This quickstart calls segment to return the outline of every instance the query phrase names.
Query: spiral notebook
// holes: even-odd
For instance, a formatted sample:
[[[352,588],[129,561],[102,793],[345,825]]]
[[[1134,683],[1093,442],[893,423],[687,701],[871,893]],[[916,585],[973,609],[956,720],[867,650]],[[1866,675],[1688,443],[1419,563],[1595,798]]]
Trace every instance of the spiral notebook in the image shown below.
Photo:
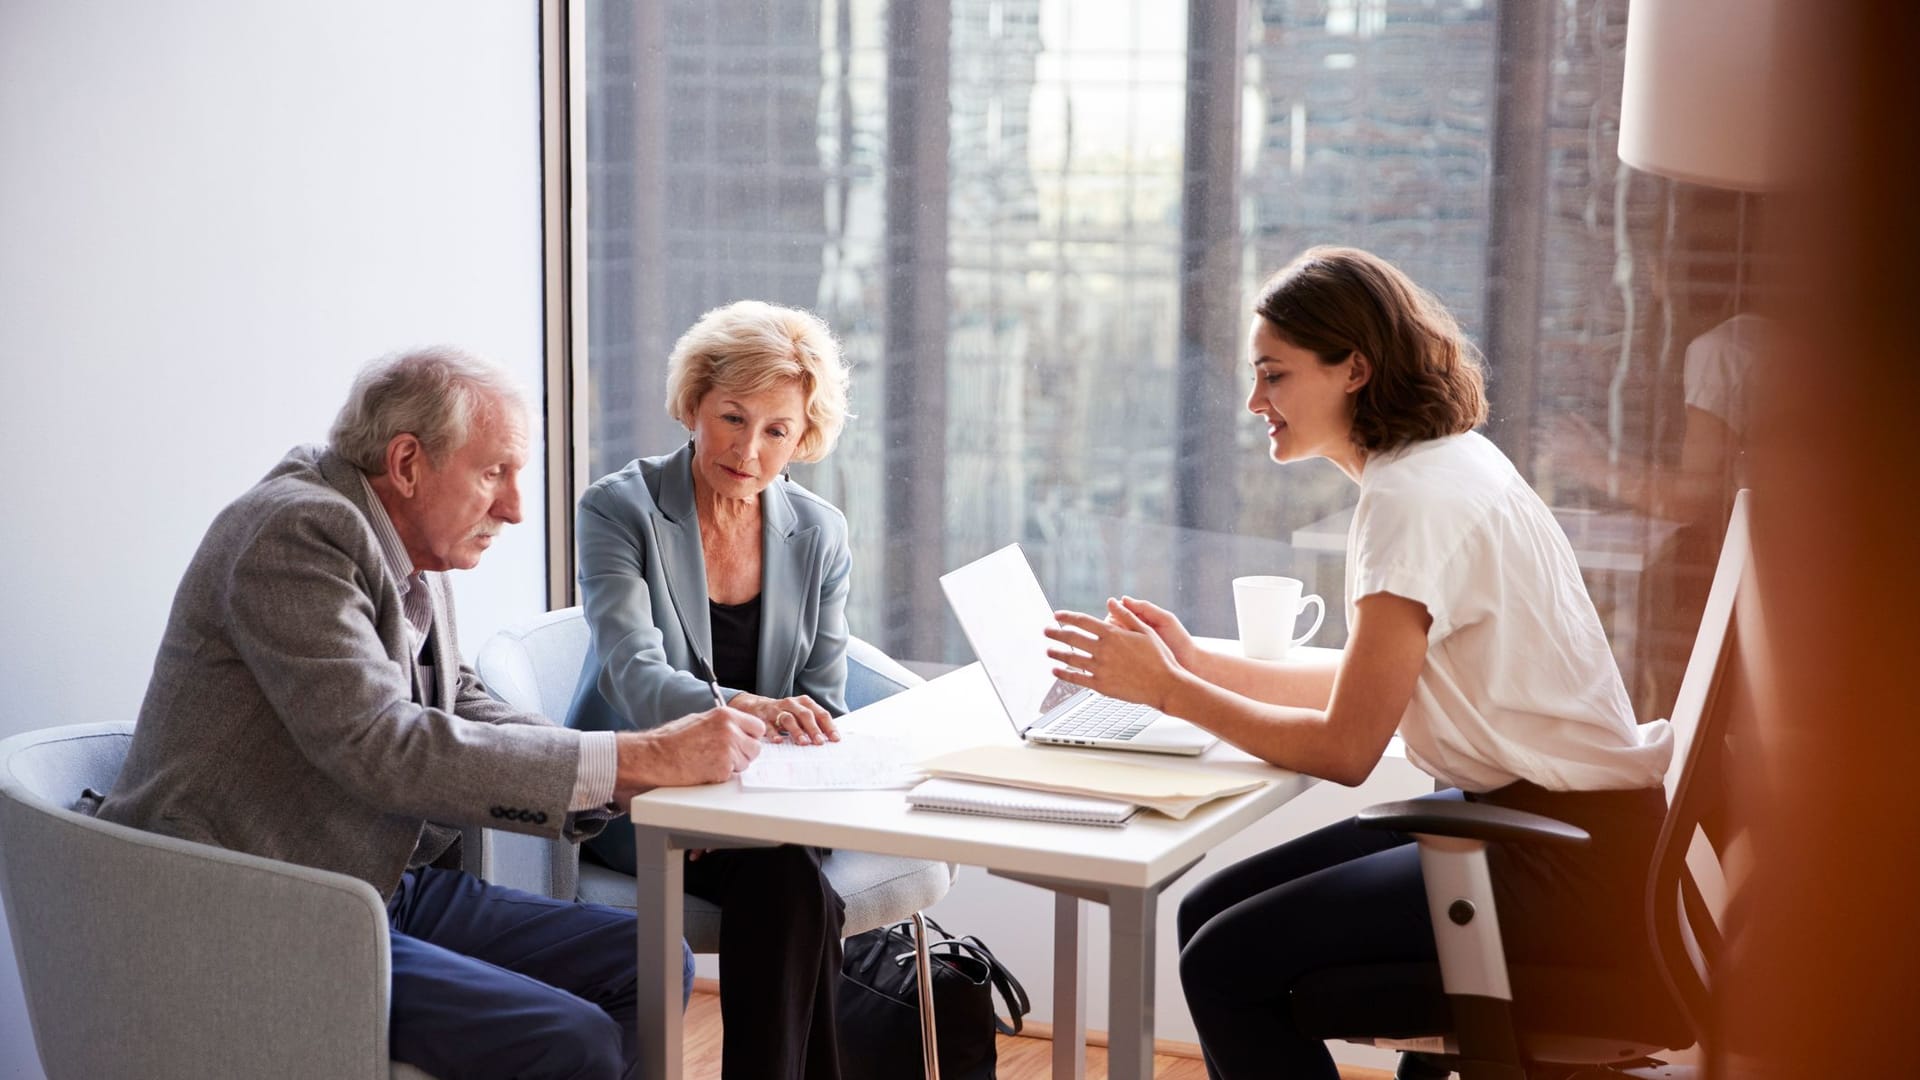
[[[1139,808],[1133,803],[1089,796],[1032,790],[1001,785],[934,777],[923,782],[908,792],[907,798],[913,809],[1115,827],[1123,825]]]

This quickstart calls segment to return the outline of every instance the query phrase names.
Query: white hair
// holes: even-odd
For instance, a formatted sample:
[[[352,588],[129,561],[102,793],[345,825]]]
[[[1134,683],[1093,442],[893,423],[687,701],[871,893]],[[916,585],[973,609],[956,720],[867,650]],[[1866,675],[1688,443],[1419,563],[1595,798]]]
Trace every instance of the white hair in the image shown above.
[[[395,436],[409,432],[419,439],[428,457],[436,462],[465,443],[475,422],[497,408],[529,409],[528,399],[522,386],[501,366],[454,346],[433,346],[392,354],[370,362],[357,374],[347,400],[329,431],[331,450],[369,475],[384,475],[387,446]]]

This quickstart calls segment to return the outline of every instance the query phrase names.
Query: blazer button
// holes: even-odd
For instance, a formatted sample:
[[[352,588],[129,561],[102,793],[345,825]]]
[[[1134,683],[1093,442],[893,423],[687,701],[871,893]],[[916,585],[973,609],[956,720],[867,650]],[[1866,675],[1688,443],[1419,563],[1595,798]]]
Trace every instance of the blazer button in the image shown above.
[[[549,817],[543,812],[536,812],[534,816],[534,823],[539,824],[545,824]]]
[[[499,819],[505,817],[505,810],[500,806],[496,805],[490,808],[490,814],[494,819]]]
[[[525,823],[532,821],[532,812],[522,809],[517,814],[518,820]]]

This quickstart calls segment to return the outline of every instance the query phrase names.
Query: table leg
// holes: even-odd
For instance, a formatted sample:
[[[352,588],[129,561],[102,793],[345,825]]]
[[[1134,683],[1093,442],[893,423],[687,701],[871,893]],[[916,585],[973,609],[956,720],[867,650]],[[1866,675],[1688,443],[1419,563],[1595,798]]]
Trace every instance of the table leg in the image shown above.
[[[1086,900],[1063,893],[1054,893],[1054,989],[1052,1055],[1052,1075],[1055,1080],[1084,1080],[1086,1067],[1086,977],[1087,945],[1085,931]]]
[[[635,826],[638,938],[637,1010],[640,1058],[639,1076],[645,1080],[680,1080],[682,1072],[683,1006],[683,856],[665,830]]]
[[[1108,901],[1110,919],[1109,1080],[1150,1080],[1153,1067],[1155,970],[1155,941],[1158,889],[1113,889]]]

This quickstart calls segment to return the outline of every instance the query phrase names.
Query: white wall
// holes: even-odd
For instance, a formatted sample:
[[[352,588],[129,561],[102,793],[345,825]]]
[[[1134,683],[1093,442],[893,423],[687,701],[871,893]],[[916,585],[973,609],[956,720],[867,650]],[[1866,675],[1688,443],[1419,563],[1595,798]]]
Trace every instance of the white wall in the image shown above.
[[[0,494],[0,736],[47,725],[134,717],[177,579],[212,515],[296,443],[320,440],[355,368],[370,357],[414,343],[455,342],[506,360],[537,388],[542,350],[536,4],[355,0],[129,3],[106,0],[0,0]],[[457,577],[462,633],[470,653],[494,627],[544,609],[544,498],[537,464],[523,476],[529,519],[504,537],[479,571]],[[7,936],[0,933],[0,1077],[39,1077]]]

